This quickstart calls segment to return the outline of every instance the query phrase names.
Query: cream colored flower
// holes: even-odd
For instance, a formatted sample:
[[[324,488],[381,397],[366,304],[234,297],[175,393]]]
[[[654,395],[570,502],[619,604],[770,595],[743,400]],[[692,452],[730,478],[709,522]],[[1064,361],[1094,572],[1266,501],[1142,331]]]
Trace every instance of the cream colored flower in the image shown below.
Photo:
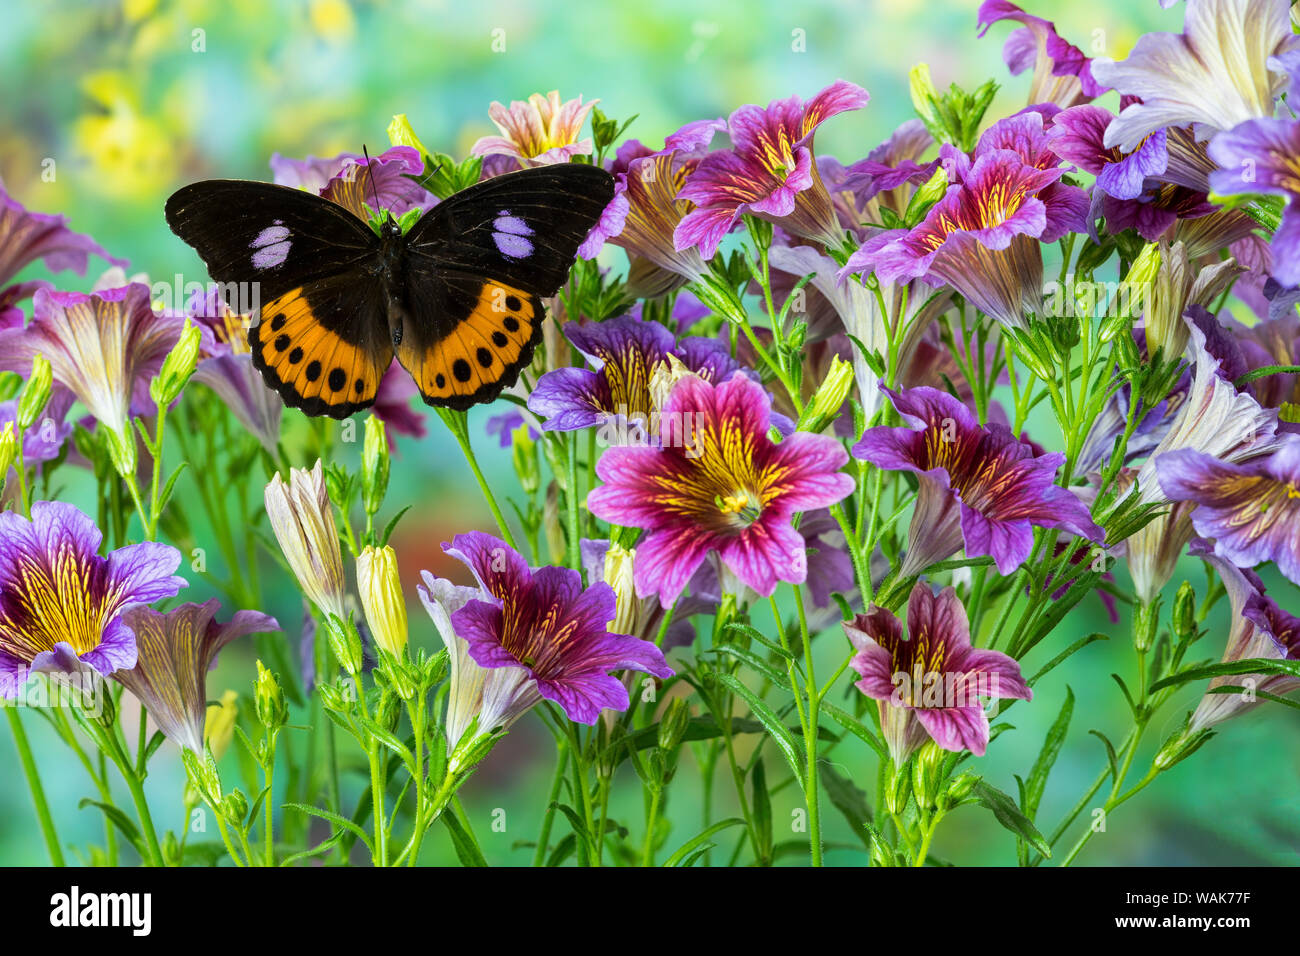
[[[337,530],[319,459],[312,470],[291,469],[288,486],[277,473],[265,489],[266,509],[275,535],[285,557],[303,592],[323,612],[345,620],[343,601],[343,570]]]

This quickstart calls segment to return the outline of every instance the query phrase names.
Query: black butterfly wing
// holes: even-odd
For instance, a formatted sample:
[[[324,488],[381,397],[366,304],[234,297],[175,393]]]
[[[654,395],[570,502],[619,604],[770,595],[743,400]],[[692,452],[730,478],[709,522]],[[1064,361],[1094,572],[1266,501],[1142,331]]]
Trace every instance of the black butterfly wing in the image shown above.
[[[411,372],[427,404],[463,409],[495,398],[531,360],[546,312],[541,300],[556,293],[566,280],[578,249],[614,195],[613,178],[600,167],[563,163],[506,174],[472,186],[435,207],[408,233],[405,292],[400,302],[398,360]]]
[[[251,181],[212,180],[185,186],[170,197],[164,210],[170,229],[196,250],[233,307],[235,298],[251,306],[249,340],[254,364],[289,406],[301,408],[306,414],[344,418],[373,403],[380,382],[393,357],[387,319],[387,295],[380,280],[381,242],[369,227],[341,205],[297,189]]]

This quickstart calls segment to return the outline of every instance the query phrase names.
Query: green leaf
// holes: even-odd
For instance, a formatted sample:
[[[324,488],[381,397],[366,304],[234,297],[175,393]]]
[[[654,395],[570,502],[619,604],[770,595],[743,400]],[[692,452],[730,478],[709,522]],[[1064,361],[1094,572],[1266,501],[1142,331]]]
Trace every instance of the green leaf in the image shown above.
[[[465,830],[455,812],[447,811],[440,816],[450,835],[456,853],[463,867],[487,867],[488,863],[471,835]]]
[[[331,811],[300,803],[287,803],[282,805],[282,809],[291,809],[324,819],[350,832],[360,839],[374,857],[374,847],[369,837],[363,829],[351,820]]]
[[[91,806],[97,807],[114,826],[118,829],[143,857],[146,855],[139,831],[135,825],[121,810],[112,804],[96,801],[90,798],[83,798],[78,805],[79,810]]]
[[[172,472],[160,493],[158,508],[160,514],[165,509],[172,495],[176,481],[188,465],[188,462],[182,461]]]
[[[741,623],[733,622],[723,627],[723,634],[729,637],[734,634],[740,634],[762,644],[777,655],[794,661],[794,656],[783,647],[769,639],[754,627]]]
[[[1090,729],[1089,734],[1093,735],[1100,739],[1105,747],[1111,776],[1112,782],[1118,779],[1118,759],[1116,751],[1113,745],[1105,734],[1095,729]]]
[[[572,807],[554,801],[550,807],[563,813],[566,817],[575,836],[582,841],[582,847],[586,852],[588,859],[595,856],[596,850],[596,845],[593,837],[587,829],[583,819]]]
[[[1276,695],[1256,689],[1249,689],[1257,698],[1284,705],[1300,710],[1300,701]],[[1217,694],[1245,694],[1249,688],[1242,686],[1220,685],[1220,686],[1208,689],[1206,693]]]
[[[1284,659],[1265,659],[1253,658],[1191,667],[1167,677],[1153,684],[1151,688],[1151,692],[1190,681],[1217,677],[1246,674],[1281,674],[1300,678],[1300,660]]]
[[[822,761],[819,766],[821,779],[827,795],[832,804],[844,817],[849,823],[855,834],[869,851],[872,847],[872,838],[868,830],[871,819],[871,812],[868,805],[866,792],[854,784],[851,779],[842,775],[828,762]]]
[[[979,803],[991,811],[998,822],[1006,829],[1027,842],[1045,857],[1051,858],[1051,849],[1047,842],[1031,821],[1020,810],[1010,796],[982,780],[976,783],[973,791]]]
[[[753,797],[753,823],[758,840],[761,861],[765,862],[771,859],[771,853],[773,842],[773,825],[771,803],[763,760],[760,758],[756,763],[751,774],[751,782]]]
[[[400,510],[386,525],[380,539],[380,547],[386,546],[398,522],[412,506],[408,505]]]
[[[413,777],[419,776],[416,769],[414,755],[401,740],[373,720],[358,716],[357,721],[375,740],[388,748],[399,757]]]
[[[343,835],[344,831],[335,831],[328,837],[314,847],[290,855],[281,860],[280,867],[290,866],[298,862],[330,851],[336,846]]]
[[[858,720],[848,713],[836,706],[826,701],[822,701],[819,708],[847,730],[865,742],[883,759],[888,759],[888,753],[885,746],[875,734]]]
[[[767,730],[787,761],[796,779],[803,780],[803,772],[800,748],[786,727],[769,705],[733,675],[719,675],[717,680],[746,702],[755,716]]]
[[[576,852],[576,837],[572,832],[564,836],[557,844],[546,861],[545,866],[549,868],[559,866],[571,855]]]
[[[733,817],[714,824],[684,844],[663,863],[663,867],[677,867],[683,865],[692,852],[706,844],[713,835],[733,826],[746,826],[745,819]]]
[[[1071,688],[1067,684],[1067,696],[1055,721],[1048,731],[1044,743],[1032,768],[1025,786],[1025,794],[1022,803],[1024,811],[1030,820],[1034,819],[1050,773],[1064,743],[1072,716],[1074,704],[1074,696]]]
[[[790,685],[790,676],[775,670],[772,666],[750,650],[735,644],[720,644],[714,648],[714,653],[721,654],[726,654],[736,658],[745,664],[752,670],[759,674],[778,687],[786,687]]]
[[[1077,640],[1050,661],[1026,682],[1033,687],[1037,681],[1082,648],[1096,641],[1109,640],[1109,635],[1095,632]]]

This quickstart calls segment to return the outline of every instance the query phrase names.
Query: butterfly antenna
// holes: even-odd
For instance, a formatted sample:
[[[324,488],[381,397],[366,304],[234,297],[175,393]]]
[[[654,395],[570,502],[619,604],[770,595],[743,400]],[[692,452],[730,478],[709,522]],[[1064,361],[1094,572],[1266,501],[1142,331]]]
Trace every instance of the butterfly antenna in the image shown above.
[[[375,182],[374,172],[368,152],[367,148],[363,143],[363,154],[366,159],[366,163],[367,177],[370,183],[372,191],[372,197],[374,200],[374,207],[377,213],[382,212],[385,218],[391,218],[387,209],[382,207],[380,203]]]

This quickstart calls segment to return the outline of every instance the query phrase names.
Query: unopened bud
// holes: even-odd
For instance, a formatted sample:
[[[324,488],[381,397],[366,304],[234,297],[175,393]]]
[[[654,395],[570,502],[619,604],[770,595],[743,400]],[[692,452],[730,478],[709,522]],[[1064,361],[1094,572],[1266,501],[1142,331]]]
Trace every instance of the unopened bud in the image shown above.
[[[394,658],[404,659],[408,638],[408,625],[405,601],[403,597],[395,551],[390,547],[376,548],[367,546],[357,558],[356,563],[358,590],[371,635],[376,644]]]
[[[852,363],[837,356],[833,360],[827,376],[806,406],[798,424],[798,430],[819,433],[831,424],[838,416],[854,384],[854,368]]]
[[[187,319],[185,325],[176,344],[164,360],[160,372],[150,385],[150,396],[159,407],[169,405],[179,396],[192,375],[197,365],[201,334],[199,327]]]
[[[678,697],[670,701],[660,721],[658,735],[658,747],[665,751],[674,751],[680,744],[690,721],[690,708],[685,699]]]
[[[1189,582],[1183,581],[1176,595],[1171,617],[1175,638],[1180,643],[1190,642],[1197,634],[1196,603],[1195,591]]]
[[[390,454],[383,422],[374,414],[366,419],[362,456],[362,477],[363,503],[366,513],[373,516],[380,510],[388,487],[390,468]]]
[[[31,373],[19,397],[16,418],[18,430],[25,432],[34,425],[45,408],[50,398],[52,386],[52,367],[45,355],[37,354],[33,360]]]
[[[275,732],[287,723],[288,710],[282,690],[276,677],[258,659],[255,686],[256,713],[260,722],[268,731]]]

